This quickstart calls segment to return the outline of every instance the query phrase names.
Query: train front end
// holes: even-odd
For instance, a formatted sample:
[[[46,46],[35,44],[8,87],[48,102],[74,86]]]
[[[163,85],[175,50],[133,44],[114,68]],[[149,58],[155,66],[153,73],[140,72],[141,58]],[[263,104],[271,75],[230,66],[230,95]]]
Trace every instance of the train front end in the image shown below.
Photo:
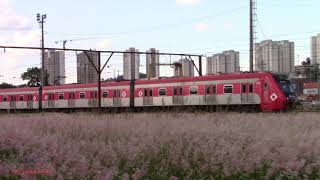
[[[298,103],[298,99],[292,84],[291,82],[286,75],[273,75],[274,78],[281,91],[282,91],[285,97],[285,110],[290,110],[294,109],[299,102]]]

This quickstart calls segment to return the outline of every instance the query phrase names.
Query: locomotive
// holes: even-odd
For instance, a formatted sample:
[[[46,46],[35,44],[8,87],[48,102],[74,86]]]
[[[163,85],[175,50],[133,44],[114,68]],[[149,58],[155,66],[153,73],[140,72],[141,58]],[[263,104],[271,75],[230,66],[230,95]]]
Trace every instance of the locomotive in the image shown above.
[[[98,98],[101,97],[101,106],[103,110],[122,109],[120,110],[132,108],[134,109],[155,108],[195,107],[202,109],[207,108],[211,108],[215,109],[219,108],[232,107],[235,109],[252,109],[264,112],[280,111],[289,109],[296,101],[296,96],[291,83],[285,76],[274,74],[267,72],[258,72],[254,73],[247,73],[216,75],[212,75],[197,77],[190,77],[168,78],[153,80],[145,80],[110,82],[105,82],[101,83],[101,91],[98,92],[97,84],[71,84],[56,86],[47,86],[43,88],[43,96],[39,98],[39,87],[4,89],[0,90],[0,110],[5,111],[34,111],[38,109],[39,105],[38,100],[42,97],[42,106],[44,111],[77,110],[89,110],[97,108],[99,104]],[[102,93],[99,97],[97,93]]]

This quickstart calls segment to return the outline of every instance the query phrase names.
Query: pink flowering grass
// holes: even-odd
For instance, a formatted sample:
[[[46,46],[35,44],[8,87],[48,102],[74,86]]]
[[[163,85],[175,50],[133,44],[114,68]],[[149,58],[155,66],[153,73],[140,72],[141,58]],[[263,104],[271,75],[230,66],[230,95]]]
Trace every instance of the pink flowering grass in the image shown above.
[[[102,115],[80,113],[76,114],[61,114],[50,113],[46,114],[0,115],[0,179],[6,177],[33,179],[134,179],[232,179],[300,179],[319,178],[320,154],[320,117],[318,113],[259,114],[219,113],[177,113],[106,114]],[[49,175],[25,175],[14,176],[8,172],[16,169],[45,169],[50,171]]]

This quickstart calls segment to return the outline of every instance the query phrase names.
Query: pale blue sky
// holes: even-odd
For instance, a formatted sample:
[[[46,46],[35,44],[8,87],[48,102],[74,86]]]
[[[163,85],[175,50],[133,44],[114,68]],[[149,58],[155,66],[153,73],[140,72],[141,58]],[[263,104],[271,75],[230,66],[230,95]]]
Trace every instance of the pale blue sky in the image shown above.
[[[38,27],[35,16],[38,12],[47,14],[48,18],[46,25],[46,42],[47,46],[61,47],[61,44],[57,45],[53,41],[65,39],[73,39],[93,37],[101,37],[96,39],[77,41],[66,44],[71,48],[91,48],[104,47],[115,50],[123,50],[130,47],[135,47],[143,51],[152,47],[156,48],[163,52],[199,53],[208,55],[225,50],[233,49],[240,52],[240,64],[243,69],[248,68],[248,0],[194,0],[199,3],[185,5],[173,0],[152,1],[148,0],[124,0],[110,1],[94,0],[88,1],[80,0],[76,1],[60,0],[50,1],[30,0],[26,1],[16,0],[0,0],[7,1],[13,12],[20,16],[26,17],[31,25],[23,31],[15,29],[14,25],[4,30],[0,28],[1,35],[7,35],[17,31],[24,33],[28,31],[37,31]],[[257,25],[257,42],[265,39],[282,40],[288,39],[295,42],[296,48],[297,63],[310,55],[310,36],[320,33],[319,9],[320,1],[316,0],[301,1],[295,0],[282,0],[278,1],[258,0],[258,18],[261,26]],[[2,72],[9,78],[0,77],[0,81],[11,81],[13,76],[20,73],[27,64],[36,64],[40,61],[36,58],[27,62],[18,60],[11,68],[15,70],[13,74]],[[116,57],[113,61],[114,69],[122,71],[121,65],[121,59]],[[71,53],[67,55],[67,64],[75,64],[75,55]],[[75,76],[75,68],[70,66],[69,78]],[[185,0],[191,3],[193,0]],[[39,41],[34,42],[38,45]]]

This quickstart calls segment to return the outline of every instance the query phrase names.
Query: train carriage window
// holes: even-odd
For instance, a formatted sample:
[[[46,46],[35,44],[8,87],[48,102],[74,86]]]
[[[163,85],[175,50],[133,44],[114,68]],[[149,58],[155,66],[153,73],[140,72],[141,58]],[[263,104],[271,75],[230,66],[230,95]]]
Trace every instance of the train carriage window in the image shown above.
[[[7,96],[4,96],[3,99],[4,102],[7,102]]]
[[[247,84],[242,84],[242,93],[247,93]]]
[[[165,88],[160,88],[159,91],[159,96],[166,96],[166,92],[167,93]]]
[[[28,95],[27,98],[28,101],[33,101],[33,96],[32,95]]]
[[[216,85],[213,85],[213,89],[212,87],[213,91],[213,94],[216,94]]]
[[[196,86],[190,88],[190,95],[197,95],[198,93],[198,87],[194,87]]]
[[[108,92],[103,92],[102,94],[103,98],[107,98],[109,96]]]
[[[71,92],[69,94],[69,99],[75,99],[75,93]]]
[[[91,100],[92,99],[96,99],[97,97],[97,92],[91,92],[90,95]]]
[[[153,95],[153,90],[151,88],[149,93],[150,97],[154,96]]]
[[[206,94],[211,94],[211,86],[207,86],[206,89]]]
[[[179,91],[180,89],[180,94],[178,95],[182,96],[183,94],[183,88],[181,86],[180,88]]]
[[[80,92],[80,99],[85,99],[85,93],[84,92]]]
[[[59,100],[63,100],[64,98],[64,94],[63,93],[59,93]]]
[[[113,90],[113,94],[112,94],[115,99],[117,96],[117,91],[115,90]]]
[[[11,101],[16,101],[16,96],[11,96]]]
[[[268,83],[265,82],[264,85],[264,90],[268,90],[269,88]]]
[[[19,101],[23,101],[24,100],[24,96],[22,95],[19,96]]]
[[[232,94],[233,92],[233,86],[231,85],[224,85],[224,94]]]
[[[144,96],[147,97],[148,95],[148,90],[146,88],[144,91]]]
[[[253,84],[249,84],[249,93],[253,93],[253,88],[254,90]]]
[[[174,95],[177,96],[178,95],[177,92],[177,88],[174,88]]]

